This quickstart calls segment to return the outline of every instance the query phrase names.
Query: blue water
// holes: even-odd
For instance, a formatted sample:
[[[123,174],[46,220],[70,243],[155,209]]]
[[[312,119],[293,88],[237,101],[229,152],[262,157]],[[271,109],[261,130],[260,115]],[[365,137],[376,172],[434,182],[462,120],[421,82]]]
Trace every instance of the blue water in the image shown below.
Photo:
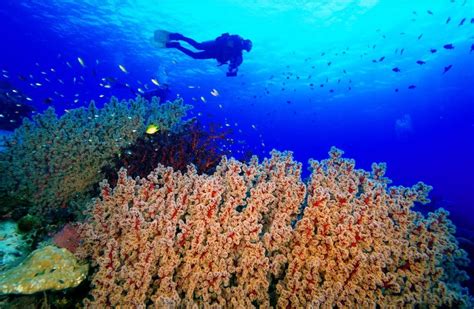
[[[369,168],[371,162],[388,162],[388,175],[396,185],[411,185],[420,180],[433,186],[433,203],[425,207],[428,211],[438,207],[447,207],[459,229],[474,230],[474,164],[474,52],[470,53],[474,38],[474,1],[379,1],[375,0],[299,1],[268,0],[246,1],[229,0],[183,1],[159,0],[75,1],[58,0],[42,1],[3,0],[0,5],[0,26],[1,32],[0,65],[5,79],[31,99],[38,112],[51,105],[59,112],[86,104],[91,98],[103,104],[113,95],[122,99],[136,96],[129,88],[119,87],[127,82],[135,92],[154,87],[151,79],[170,85],[170,99],[180,96],[195,106],[192,115],[233,128],[237,152],[246,147],[259,156],[267,155],[272,148],[294,151],[297,160],[305,162],[310,158],[323,159],[332,145],[341,148],[363,168]],[[175,50],[156,48],[150,41],[156,28],[180,32],[199,41],[210,40],[225,32],[238,34],[253,41],[253,51],[246,53],[237,78],[225,78],[226,67],[217,67],[215,60],[194,60]],[[118,81],[118,86],[103,88],[101,78],[112,77]],[[447,44],[454,44],[454,49],[442,48]],[[213,88],[219,92],[218,96],[210,95]],[[446,74],[442,71],[449,65],[453,66]],[[84,61],[84,67],[78,62],[78,56]],[[418,60],[426,61],[423,65],[416,64]],[[122,71],[118,65],[125,67],[128,73]]]

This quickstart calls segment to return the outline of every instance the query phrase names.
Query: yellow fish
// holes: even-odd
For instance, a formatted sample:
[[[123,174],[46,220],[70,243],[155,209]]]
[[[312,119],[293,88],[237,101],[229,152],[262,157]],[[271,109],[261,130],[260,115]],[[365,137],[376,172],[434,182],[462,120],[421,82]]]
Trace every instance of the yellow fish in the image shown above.
[[[150,134],[154,134],[159,131],[159,127],[157,125],[153,124],[149,124],[147,128],[146,129],[146,133],[152,135]]]
[[[160,86],[159,82],[155,79],[151,79],[152,83],[156,85],[156,86]]]

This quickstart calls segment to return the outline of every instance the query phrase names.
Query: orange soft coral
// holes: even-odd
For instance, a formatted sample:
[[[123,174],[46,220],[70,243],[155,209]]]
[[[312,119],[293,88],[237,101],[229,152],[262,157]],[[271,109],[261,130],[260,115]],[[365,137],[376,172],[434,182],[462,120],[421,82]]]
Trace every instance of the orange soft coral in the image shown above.
[[[457,266],[466,262],[465,252],[459,249],[446,211],[440,209],[426,218],[411,209],[416,200],[425,204],[430,187],[420,183],[410,188],[388,186],[384,164],[374,164],[371,172],[355,169],[354,161],[343,159],[341,150],[332,149],[328,160],[311,162],[313,172],[307,185],[301,181],[301,164],[294,162],[290,153],[272,152],[272,157],[259,163],[255,157],[247,164],[224,158],[213,175],[199,175],[192,166],[185,174],[159,165],[146,179],[130,179],[123,168],[120,172],[117,185],[113,190],[106,182],[102,183],[102,195],[92,206],[90,220],[82,226],[83,243],[80,254],[91,258],[97,269],[92,281],[93,289],[87,303],[96,306],[140,306],[151,304],[158,306],[214,306],[345,307],[432,305],[469,306],[471,300],[460,284],[466,276]]]

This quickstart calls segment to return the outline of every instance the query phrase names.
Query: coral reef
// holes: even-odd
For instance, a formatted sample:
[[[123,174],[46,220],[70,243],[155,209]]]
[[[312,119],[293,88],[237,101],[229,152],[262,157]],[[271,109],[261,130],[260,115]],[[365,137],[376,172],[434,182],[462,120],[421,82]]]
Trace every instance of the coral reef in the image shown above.
[[[0,294],[31,294],[48,290],[61,290],[77,286],[86,278],[88,271],[88,266],[79,264],[73,254],[65,249],[61,249],[53,246],[47,246],[34,251],[19,265],[0,274]]]
[[[23,233],[28,233],[37,228],[41,226],[41,221],[39,217],[28,214],[18,220],[17,224],[18,226],[18,230]]]
[[[12,221],[8,220],[9,221],[0,221],[0,271],[7,269],[16,264],[29,253],[31,249],[31,245],[29,237],[23,233],[19,231],[16,223]]]
[[[121,167],[125,167],[129,176],[144,178],[159,164],[184,172],[186,171],[188,165],[193,164],[196,168],[198,173],[212,173],[224,155],[230,155],[230,150],[224,150],[224,145],[230,144],[230,130],[221,130],[217,129],[213,126],[207,129],[197,122],[194,121],[182,126],[179,131],[174,132],[160,131],[156,134],[140,138],[131,146],[124,149],[116,158],[114,167],[106,166],[105,177],[111,185],[115,185],[117,178],[117,172]]]
[[[74,224],[68,223],[58,232],[52,237],[52,242],[57,246],[61,248],[65,248],[72,253],[75,253],[80,244],[81,239],[80,238],[80,234],[78,228],[78,226]]]
[[[18,220],[27,214],[32,205],[32,203],[24,199],[18,198],[4,194],[0,194],[0,218],[5,219],[9,219]]]
[[[125,169],[121,169],[114,189],[105,181],[101,183],[101,197],[96,199],[90,209],[90,219],[80,227],[83,243],[76,254],[91,258],[96,271],[92,279],[93,289],[84,304],[94,307],[114,306],[133,307],[149,305],[160,307],[270,307],[380,307],[449,306],[470,307],[472,300],[460,283],[467,277],[459,267],[467,264],[466,253],[459,248],[453,235],[454,228],[443,209],[425,216],[411,209],[416,202],[425,203],[431,187],[419,183],[410,188],[389,186],[384,164],[373,164],[371,172],[355,169],[355,161],[342,158],[342,152],[331,148],[329,160],[311,161],[312,173],[308,185],[301,181],[301,164],[293,161],[291,153],[272,152],[272,156],[259,164],[256,156],[247,164],[224,157],[212,175],[199,175],[192,165],[185,174],[160,165],[146,178],[129,178]]]
[[[149,102],[138,96],[135,100],[119,101],[115,98],[99,110],[92,101],[88,108],[80,108],[72,110],[58,118],[53,108],[47,109],[44,114],[32,116],[32,120],[26,119],[7,142],[5,151],[0,153],[0,168],[4,174],[0,181],[0,192],[14,195],[34,202],[36,207],[35,211],[43,212],[61,207],[68,207],[70,202],[89,190],[102,179],[101,169],[123,148],[131,145],[138,138],[143,135],[148,124],[158,124],[162,130],[173,131],[183,123],[182,119],[190,107],[179,100],[160,104],[156,98]]]

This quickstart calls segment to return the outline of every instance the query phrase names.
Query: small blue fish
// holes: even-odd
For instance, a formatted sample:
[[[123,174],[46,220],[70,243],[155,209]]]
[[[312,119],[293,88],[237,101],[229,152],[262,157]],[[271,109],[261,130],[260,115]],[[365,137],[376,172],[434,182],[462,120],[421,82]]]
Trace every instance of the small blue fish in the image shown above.
[[[427,12],[429,15],[433,15],[433,12],[431,10],[427,10]]]
[[[463,18],[459,24],[458,26],[461,26],[465,23],[466,19],[467,18]]]
[[[443,74],[447,73],[452,67],[454,65],[449,65],[445,67],[444,70]]]
[[[416,61],[416,63],[420,65],[423,65],[427,62],[420,60]]]
[[[437,49],[430,49],[431,54],[432,53],[436,53],[437,51]]]
[[[450,49],[454,49],[454,45],[452,44],[447,44],[443,46],[444,48],[450,50]]]
[[[401,71],[398,67],[396,67],[392,69],[392,71],[397,73]]]
[[[400,55],[403,55],[404,51],[404,49],[403,47],[400,51]]]
[[[448,17],[447,21],[446,19],[446,24],[447,24],[451,21],[451,17]]]
[[[472,53],[474,50],[474,44],[472,44],[470,49],[470,53]]]
[[[418,36],[418,40],[420,40],[422,38],[423,34],[421,34]]]
[[[473,24],[474,24],[474,18],[471,18],[470,23]]]
[[[409,88],[407,89],[411,89],[411,90],[416,88],[416,85],[411,85],[407,87]]]
[[[380,62],[382,62],[385,58],[385,56],[384,56],[380,58],[379,61]]]

